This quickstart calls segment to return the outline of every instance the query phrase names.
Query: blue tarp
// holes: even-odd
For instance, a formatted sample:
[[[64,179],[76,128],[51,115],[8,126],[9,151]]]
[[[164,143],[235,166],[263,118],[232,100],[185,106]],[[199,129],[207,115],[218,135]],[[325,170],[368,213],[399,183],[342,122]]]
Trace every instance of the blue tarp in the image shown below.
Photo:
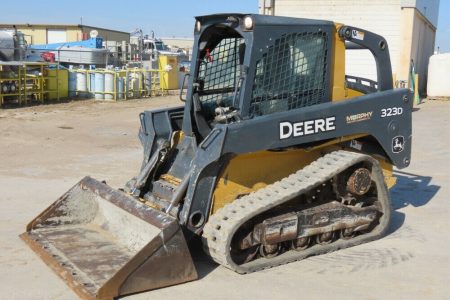
[[[35,49],[57,50],[61,47],[74,47],[76,46],[86,48],[92,48],[101,49],[102,45],[103,39],[99,37],[95,37],[97,38],[91,38],[87,40],[79,41],[75,42],[57,43],[48,44],[34,45],[30,45],[30,48]]]

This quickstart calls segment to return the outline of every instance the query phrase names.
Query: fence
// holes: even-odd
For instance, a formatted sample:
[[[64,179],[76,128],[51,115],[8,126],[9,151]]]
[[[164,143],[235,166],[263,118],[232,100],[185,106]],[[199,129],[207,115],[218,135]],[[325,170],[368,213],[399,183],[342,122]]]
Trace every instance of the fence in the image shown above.
[[[167,85],[163,81],[166,71],[162,70],[149,70],[137,68],[123,69],[118,70],[102,69],[89,70],[85,69],[77,69],[69,70],[69,96],[81,98],[90,98],[110,100],[126,100],[135,98],[150,97],[168,94]],[[99,80],[103,81],[100,87],[98,86]]]
[[[48,82],[52,80],[59,81],[59,72],[57,72],[53,75],[49,75],[46,71],[49,66],[57,65],[58,64],[45,63],[23,62],[0,62],[0,105],[4,105],[6,101],[11,100],[20,104],[27,104],[30,100],[41,102],[48,98],[51,93],[56,94],[56,96],[59,100],[59,90],[57,86],[49,85]],[[15,69],[13,71],[3,69]]]
[[[27,104],[31,102],[37,102],[42,103],[48,100],[57,100],[71,98],[91,98],[111,100],[125,100],[143,97],[149,97],[167,94],[169,86],[167,82],[167,75],[169,71],[163,70],[150,70],[139,68],[110,69],[106,68],[92,70],[82,67],[87,65],[106,66],[111,62],[110,52],[106,49],[84,49],[83,51],[66,49],[51,50],[47,49],[29,49],[25,52],[22,48],[0,48],[0,60],[6,61],[0,61],[0,106],[9,103]],[[97,75],[104,78],[103,88],[95,88],[92,84],[96,81],[91,79]],[[56,62],[26,61],[25,58],[29,60],[49,60],[66,58],[67,61]],[[62,67],[61,63],[67,65],[81,65],[78,69],[67,68]],[[78,79],[79,74],[84,74],[84,79]],[[75,86],[72,81],[75,73]],[[53,57],[48,57],[49,53],[53,53]],[[84,81],[81,87],[77,86]]]

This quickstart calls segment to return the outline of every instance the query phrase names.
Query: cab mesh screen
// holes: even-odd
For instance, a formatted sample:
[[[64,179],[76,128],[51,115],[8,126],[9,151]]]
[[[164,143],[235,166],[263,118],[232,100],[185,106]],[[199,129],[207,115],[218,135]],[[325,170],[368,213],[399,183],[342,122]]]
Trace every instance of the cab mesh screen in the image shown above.
[[[206,55],[202,60],[199,69],[199,74],[198,78],[203,81],[203,87],[199,97],[204,112],[207,116],[211,116],[214,114],[214,110],[218,103],[222,102],[224,106],[231,106],[235,87],[239,78],[238,72],[239,58],[239,46],[244,43],[244,38],[224,38],[212,49],[207,49]]]
[[[256,70],[250,106],[250,114],[255,116],[260,115],[265,115],[277,112],[290,110],[302,107],[318,104],[326,101],[325,96],[325,91],[327,52],[327,41],[325,33],[297,33],[283,36],[275,41],[274,45],[270,47],[260,60],[256,63]]]

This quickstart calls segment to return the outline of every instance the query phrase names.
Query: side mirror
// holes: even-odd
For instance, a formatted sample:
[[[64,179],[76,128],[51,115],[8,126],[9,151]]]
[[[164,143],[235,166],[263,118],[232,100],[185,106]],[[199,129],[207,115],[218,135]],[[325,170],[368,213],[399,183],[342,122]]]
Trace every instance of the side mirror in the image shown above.
[[[183,98],[184,88],[187,78],[191,77],[190,76],[190,73],[186,73],[184,76],[181,88],[180,89],[180,93],[179,97],[182,102],[186,102],[186,98]]]

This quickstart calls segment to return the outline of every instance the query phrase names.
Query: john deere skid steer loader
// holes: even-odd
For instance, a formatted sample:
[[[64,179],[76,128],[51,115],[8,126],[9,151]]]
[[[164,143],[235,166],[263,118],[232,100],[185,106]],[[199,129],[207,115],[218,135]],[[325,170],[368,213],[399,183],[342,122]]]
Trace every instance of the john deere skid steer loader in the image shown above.
[[[114,190],[104,183],[87,176],[31,222],[21,236],[68,284],[81,298],[104,299],[172,285],[196,279],[197,275],[188,246],[195,240],[202,241],[205,252],[216,262],[239,273],[248,273],[367,242],[382,237],[388,229],[391,211],[388,189],[396,183],[391,169],[409,166],[411,151],[411,92],[406,89],[393,89],[392,75],[388,46],[384,38],[368,31],[326,21],[255,15],[223,14],[196,18],[192,64],[184,106],[141,112],[139,137],[145,150],[141,171],[120,190]],[[367,49],[374,55],[377,71],[377,81],[345,75],[346,50]],[[346,51],[349,59],[355,51]]]

